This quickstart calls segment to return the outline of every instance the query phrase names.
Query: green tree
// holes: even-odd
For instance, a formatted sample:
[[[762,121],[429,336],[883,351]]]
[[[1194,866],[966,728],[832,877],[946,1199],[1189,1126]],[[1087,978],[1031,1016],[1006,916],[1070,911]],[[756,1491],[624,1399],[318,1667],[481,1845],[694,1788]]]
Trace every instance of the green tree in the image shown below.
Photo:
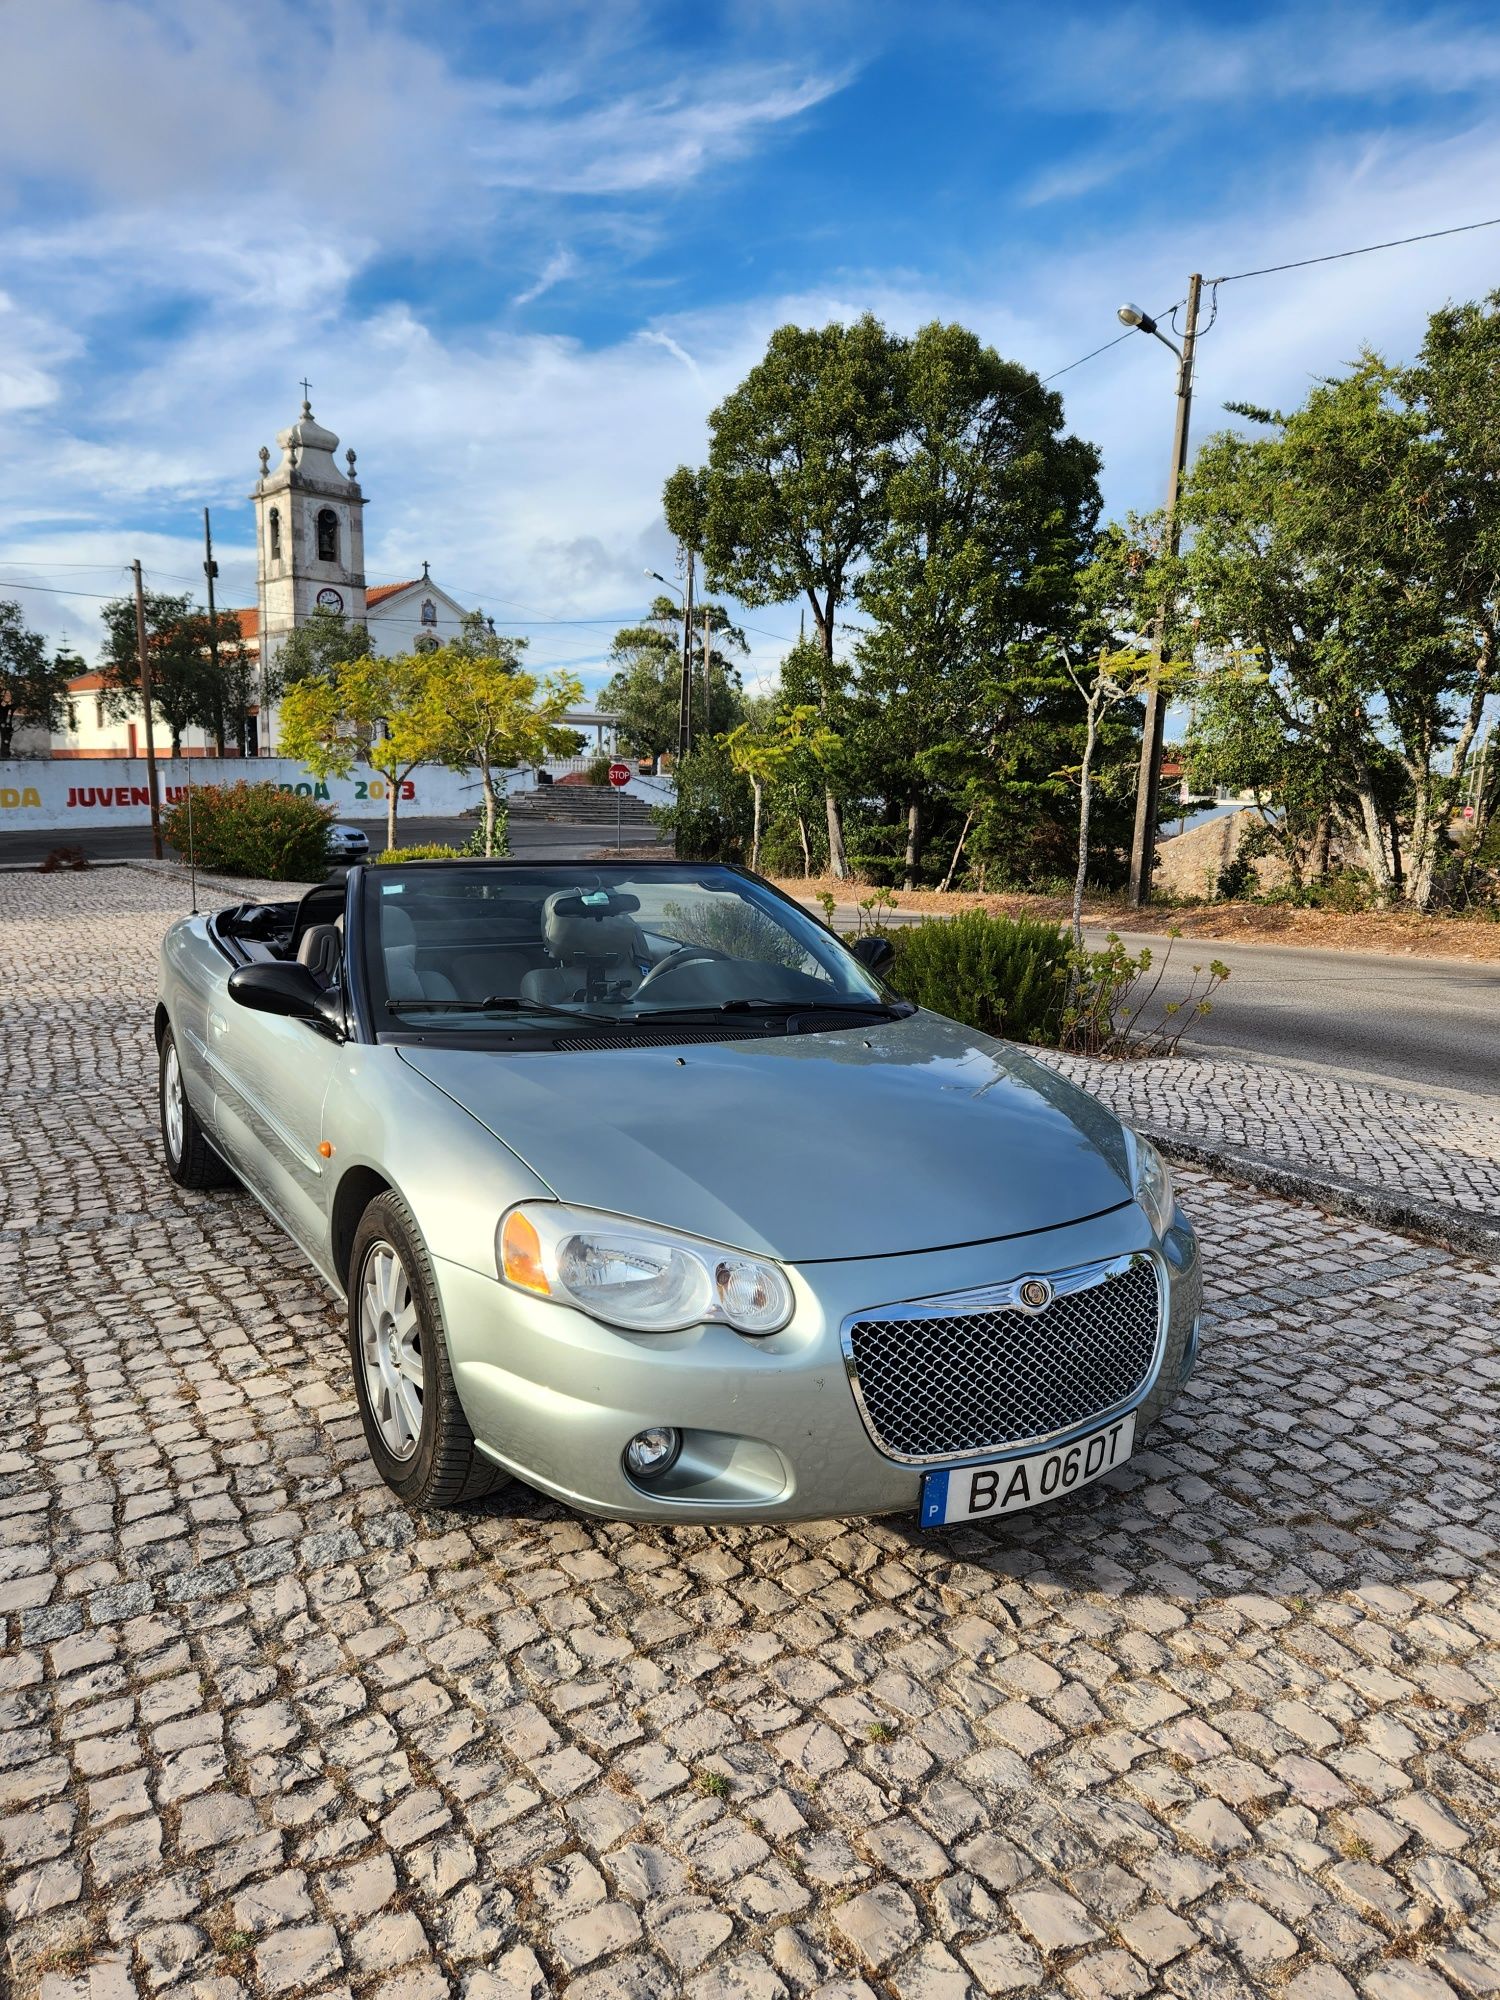
[[[84,671],[83,661],[67,653],[50,654],[42,636],[27,627],[18,602],[0,600],[0,760],[11,757],[14,732],[18,724],[54,730],[60,727],[65,715],[68,681]]]
[[[328,675],[300,680],[286,691],[280,710],[280,746],[283,754],[303,762],[316,777],[346,776],[356,761],[366,761],[384,782],[387,817],[386,847],[395,849],[399,794],[413,770],[423,764],[444,762],[451,749],[442,701],[435,699],[430,663],[434,654],[410,654],[332,662]]]
[[[460,640],[425,655],[421,701],[440,749],[436,759],[459,771],[478,768],[484,804],[484,850],[487,856],[497,852],[496,831],[499,806],[496,775],[566,753],[576,734],[561,725],[561,717],[582,698],[582,683],[571,676],[554,675],[542,682],[518,669],[524,641],[501,640],[486,644],[491,635],[466,632]]]
[[[1431,902],[1455,778],[1440,767],[1451,747],[1468,747],[1463,728],[1493,684],[1493,648],[1483,635],[1494,604],[1472,585],[1473,556],[1483,538],[1463,494],[1474,485],[1484,446],[1442,428],[1441,392],[1421,370],[1399,374],[1368,353],[1345,376],[1319,385],[1290,415],[1245,410],[1262,425],[1254,438],[1222,433],[1203,448],[1186,489],[1184,520],[1194,531],[1182,569],[1209,647],[1256,655],[1263,671],[1258,682],[1223,687],[1208,679],[1194,737],[1194,761],[1247,783],[1269,782],[1283,811],[1307,821],[1309,790],[1322,792],[1323,811],[1355,833],[1380,901],[1401,893],[1420,908]],[[1400,771],[1399,837],[1392,842],[1386,769],[1394,755]]]
[[[643,622],[617,631],[610,652],[616,670],[600,695],[601,707],[619,717],[620,742],[631,754],[655,759],[676,747],[681,681],[681,609],[665,594],[655,597]],[[740,719],[743,709],[740,669],[731,655],[749,652],[743,630],[734,624],[724,605],[696,606],[690,643],[694,689],[694,735],[703,739],[726,732]],[[705,610],[708,618],[710,641],[706,662],[703,632]]]
[[[683,466],[666,481],[664,499],[668,524],[682,542],[703,552],[710,586],[728,591],[749,607],[807,597],[824,659],[818,702],[826,718],[845,679],[834,657],[838,615],[864,562],[886,525],[886,488],[892,470],[891,449],[902,428],[901,388],[903,343],[867,314],[853,324],[810,329],[787,325],[773,333],[765,357],[711,415],[708,465],[698,471]],[[839,879],[848,874],[840,807],[831,783],[825,794],[830,869]]]
[[[935,801],[970,778],[1009,666],[1027,672],[1026,644],[1070,638],[1078,622],[1079,582],[1099,512],[1097,450],[1062,430],[1062,402],[1026,368],[1003,359],[964,327],[933,322],[920,330],[902,354],[902,430],[885,493],[887,523],[855,588],[875,627],[858,645],[860,697],[876,709],[871,739],[881,747],[881,790],[904,806],[906,833],[903,873],[907,888],[917,887],[928,816]]]
[[[368,628],[362,621],[350,621],[343,613],[317,606],[309,616],[279,643],[274,661],[268,661],[262,696],[268,706],[277,703],[288,688],[308,678],[331,679],[335,666],[367,657],[371,650]]]
[[[168,728],[172,756],[180,756],[183,733],[192,725],[211,726],[216,694],[207,642],[206,615],[194,610],[191,596],[146,592],[143,597],[146,638],[152,682],[152,708]],[[101,615],[107,632],[101,670],[105,680],[104,702],[109,713],[118,720],[133,715],[141,704],[135,601],[133,595],[105,603]]]
[[[799,704],[779,710],[765,722],[744,721],[724,739],[732,766],[748,780],[752,793],[751,869],[759,869],[765,791],[799,754],[806,753],[821,761],[835,747],[833,734],[822,722],[816,704]]]

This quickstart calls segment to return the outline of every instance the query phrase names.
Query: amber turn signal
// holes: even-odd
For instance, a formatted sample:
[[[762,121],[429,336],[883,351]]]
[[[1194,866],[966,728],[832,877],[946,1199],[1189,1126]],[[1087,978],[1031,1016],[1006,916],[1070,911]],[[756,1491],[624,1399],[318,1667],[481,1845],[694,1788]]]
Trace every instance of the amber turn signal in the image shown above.
[[[509,1283],[544,1296],[550,1295],[551,1288],[543,1268],[541,1248],[536,1228],[527,1216],[518,1210],[506,1216],[501,1233],[501,1257],[503,1273]]]
[[[332,1157],[334,1150],[333,1144],[325,1140],[319,1143],[318,1148],[319,1155],[326,1159]]]

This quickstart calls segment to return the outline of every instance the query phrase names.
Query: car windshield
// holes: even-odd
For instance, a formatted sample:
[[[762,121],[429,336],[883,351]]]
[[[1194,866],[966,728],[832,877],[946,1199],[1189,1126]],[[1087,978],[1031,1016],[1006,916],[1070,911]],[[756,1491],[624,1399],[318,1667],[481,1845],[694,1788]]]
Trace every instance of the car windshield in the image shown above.
[[[522,1027],[555,1029],[570,1018],[595,1033],[658,1020],[753,1016],[793,1019],[805,1009],[822,1016],[878,1016],[905,1010],[849,952],[805,911],[749,877],[715,864],[563,864],[536,866],[476,863],[381,867],[367,872],[364,885],[365,957],[377,1031],[440,1030],[444,1036]]]

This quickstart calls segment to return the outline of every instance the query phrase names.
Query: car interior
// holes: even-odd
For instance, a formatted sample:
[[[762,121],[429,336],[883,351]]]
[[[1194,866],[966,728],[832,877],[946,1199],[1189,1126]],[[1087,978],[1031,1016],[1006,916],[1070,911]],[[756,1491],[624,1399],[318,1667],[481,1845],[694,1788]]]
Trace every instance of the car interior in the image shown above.
[[[556,876],[489,878],[434,872],[428,879],[376,876],[371,904],[385,994],[391,1002],[479,1002],[498,997],[555,1006],[717,1006],[733,1000],[826,1001],[836,989],[832,976],[787,928],[737,895],[710,893],[690,881],[652,885],[653,909],[643,911],[640,893],[596,879],[556,887]],[[328,990],[340,984],[344,964],[344,879],[341,871],[310,890],[294,905],[246,905],[215,920],[250,960],[297,960]]]

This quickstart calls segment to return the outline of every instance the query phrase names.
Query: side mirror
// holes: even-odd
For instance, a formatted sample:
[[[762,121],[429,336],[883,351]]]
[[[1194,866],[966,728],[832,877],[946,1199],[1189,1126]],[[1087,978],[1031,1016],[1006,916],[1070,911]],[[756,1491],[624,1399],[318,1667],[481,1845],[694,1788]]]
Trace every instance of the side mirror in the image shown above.
[[[344,1032],[341,1008],[336,995],[322,986],[307,967],[297,962],[265,961],[241,967],[229,974],[228,994],[238,1004],[250,1010],[306,1021],[342,1036]]]
[[[848,947],[851,953],[865,968],[879,977],[885,977],[894,965],[896,956],[894,947],[889,939],[881,935],[867,934],[854,940]]]

